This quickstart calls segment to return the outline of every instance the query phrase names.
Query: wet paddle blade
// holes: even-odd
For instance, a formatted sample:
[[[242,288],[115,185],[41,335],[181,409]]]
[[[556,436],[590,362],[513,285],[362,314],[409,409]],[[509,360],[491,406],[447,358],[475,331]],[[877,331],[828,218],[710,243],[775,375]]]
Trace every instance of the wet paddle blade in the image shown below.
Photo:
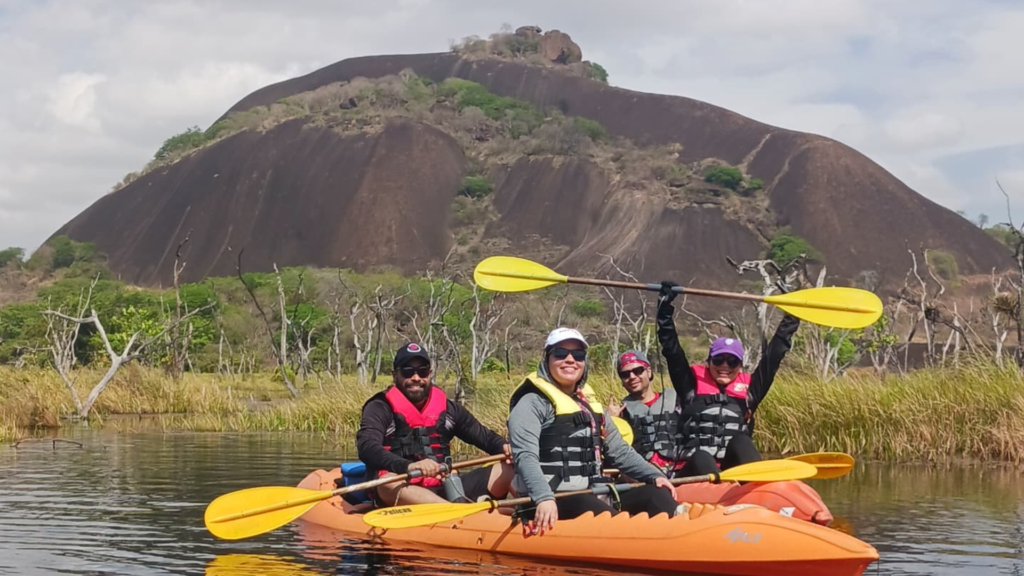
[[[810,464],[794,460],[763,460],[737,466],[724,471],[720,475],[721,481],[764,482],[799,480],[813,477],[817,472],[817,468]]]
[[[818,472],[811,478],[816,479],[831,479],[845,476],[851,472],[855,464],[854,458],[848,454],[836,452],[821,452],[815,453],[798,455],[787,458],[787,460],[801,461],[810,464],[816,468]]]
[[[883,305],[879,297],[870,291],[845,287],[823,287],[808,289],[765,297],[764,301],[802,320],[825,326],[849,329],[857,329],[866,327],[876,322],[882,313]]]
[[[538,263],[521,258],[504,256],[493,256],[480,261],[474,270],[474,282],[479,286],[487,290],[498,292],[522,292],[535,290],[561,283],[566,283],[568,277],[560,274]]]
[[[331,491],[316,491],[293,487],[257,487],[225,494],[212,501],[205,510],[204,521],[207,529],[216,537],[228,540],[234,540],[247,538],[271,531],[296,519],[314,506],[317,502],[332,497]]]
[[[394,529],[409,528],[434,524],[459,519],[473,514],[491,509],[491,502],[481,502],[477,503],[453,503],[419,504],[385,508],[374,510],[363,515],[363,521],[368,525],[379,528]]]

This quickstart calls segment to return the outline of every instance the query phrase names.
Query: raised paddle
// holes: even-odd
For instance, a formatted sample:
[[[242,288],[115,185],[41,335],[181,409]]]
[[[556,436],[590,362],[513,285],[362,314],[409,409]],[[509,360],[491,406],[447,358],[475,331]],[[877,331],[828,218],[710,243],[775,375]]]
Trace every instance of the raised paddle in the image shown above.
[[[677,286],[673,289],[678,293],[768,303],[798,318],[816,324],[839,328],[854,329],[863,328],[872,324],[879,318],[883,310],[882,302],[874,293],[865,290],[845,287],[826,287],[805,289],[787,293],[767,296],[726,292]],[[661,284],[648,284],[608,280],[569,277],[558,273],[538,263],[521,258],[505,256],[493,256],[479,262],[474,271],[474,283],[485,289],[498,292],[521,292],[535,290],[563,283],[570,283],[655,291],[661,291]]]
[[[852,471],[854,464],[854,458],[846,453],[832,452],[820,452],[792,456],[785,459],[809,463],[817,469],[817,473],[808,479],[830,479],[845,476]],[[612,476],[620,474],[619,469],[610,468],[603,471],[604,475]]]
[[[805,454],[788,457],[787,460],[800,461],[810,464],[815,467],[819,472],[810,479],[829,479],[838,478],[849,474],[852,470],[855,464],[854,458],[848,454],[837,452],[819,452],[815,453]]]
[[[382,508],[363,514],[363,521],[370,526],[389,529],[409,528],[430,525],[462,518],[476,513],[493,510],[499,507],[516,506],[533,502],[528,496],[497,501],[491,500],[474,503],[452,503],[420,504]],[[791,460],[766,460],[735,467],[720,473],[673,479],[669,481],[675,485],[706,482],[733,481],[744,481],[759,482],[797,480],[812,477],[817,469],[807,463]],[[556,493],[555,498],[584,494],[607,494],[614,490],[621,493],[647,484],[642,482],[615,484],[613,489],[607,484],[584,490]]]
[[[298,518],[318,502],[334,496],[367,489],[420,476],[419,470],[415,470],[411,473],[381,478],[329,491],[280,486],[244,489],[219,496],[207,506],[204,517],[205,526],[213,535],[223,539],[232,540],[247,538],[271,531]],[[502,460],[507,457],[502,454],[459,462],[452,465],[453,470]],[[447,467],[442,464],[442,470],[447,472]]]

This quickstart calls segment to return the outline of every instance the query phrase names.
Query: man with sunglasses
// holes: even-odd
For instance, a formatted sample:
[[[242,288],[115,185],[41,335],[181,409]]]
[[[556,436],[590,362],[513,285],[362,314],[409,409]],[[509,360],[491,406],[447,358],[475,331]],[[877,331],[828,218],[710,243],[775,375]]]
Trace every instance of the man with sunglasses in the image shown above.
[[[460,475],[461,487],[456,489],[462,500],[475,501],[484,496],[502,498],[507,494],[513,475],[510,446],[500,435],[485,427],[465,408],[447,398],[443,390],[433,384],[433,374],[429,355],[419,344],[409,342],[396,352],[393,365],[393,384],[383,391],[372,396],[363,406],[361,423],[356,438],[359,459],[365,464],[369,478],[410,473],[415,476],[407,481],[390,483],[378,487],[374,495],[376,504],[380,506],[445,502],[442,483],[448,474],[441,472],[441,464],[450,462],[450,442],[455,437],[492,455],[505,454],[508,459],[493,466],[480,468]]]
[[[788,314],[784,316],[763,352],[760,362],[752,373],[742,372],[744,349],[739,339],[721,337],[712,342],[704,364],[690,365],[680,344],[673,319],[674,309],[671,303],[677,294],[673,288],[679,284],[664,281],[660,293],[657,319],[659,340],[673,386],[680,401],[682,412],[679,419],[678,432],[680,436],[679,459],[686,462],[676,476],[707,474],[762,459],[752,440],[754,413],[767,394],[783,359],[792,346],[792,338],[799,326],[799,320]]]
[[[616,369],[623,387],[628,394],[621,403],[610,406],[611,414],[626,419],[634,433],[633,448],[649,462],[669,476],[684,464],[677,459],[677,447],[679,440],[677,431],[680,409],[674,389],[668,388],[659,393],[653,389],[651,367],[646,355],[639,351],[627,351],[618,357]]]

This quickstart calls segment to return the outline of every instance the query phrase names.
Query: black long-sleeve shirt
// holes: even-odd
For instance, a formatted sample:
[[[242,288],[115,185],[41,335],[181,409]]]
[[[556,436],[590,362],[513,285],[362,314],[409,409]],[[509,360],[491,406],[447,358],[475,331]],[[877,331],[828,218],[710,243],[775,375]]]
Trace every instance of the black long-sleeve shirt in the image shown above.
[[[363,407],[360,427],[356,435],[358,457],[369,469],[374,471],[385,470],[398,474],[405,474],[411,462],[389,451],[384,445],[385,438],[395,432],[394,413],[383,392],[369,399]],[[485,427],[464,407],[449,399],[444,417],[446,421],[438,424],[448,431],[448,438],[456,437],[492,455],[502,454],[506,440],[493,431]]]
[[[696,392],[696,377],[679,342],[673,319],[674,309],[671,304],[664,304],[658,308],[657,317],[658,335],[662,353],[665,358],[671,381],[681,404],[684,407],[692,401]],[[752,414],[767,395],[783,359],[792,346],[792,337],[800,325],[799,319],[787,314],[782,319],[761,358],[760,362],[751,375],[751,383],[747,393],[747,406]]]

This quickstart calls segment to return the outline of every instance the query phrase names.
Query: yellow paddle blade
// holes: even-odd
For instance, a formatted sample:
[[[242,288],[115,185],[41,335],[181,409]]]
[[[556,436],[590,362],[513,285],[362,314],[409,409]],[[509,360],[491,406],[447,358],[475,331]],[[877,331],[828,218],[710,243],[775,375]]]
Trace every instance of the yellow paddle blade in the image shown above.
[[[812,465],[817,469],[817,473],[811,478],[816,479],[831,479],[845,476],[851,472],[855,464],[854,458],[848,454],[836,452],[821,452],[815,453],[798,455],[787,458],[787,460],[801,461]]]
[[[615,425],[623,439],[627,445],[633,445],[634,433],[629,423],[625,420],[619,417],[613,416],[612,421]]]
[[[461,518],[480,512],[490,510],[492,506],[489,501],[474,503],[437,503],[408,505],[377,509],[363,515],[364,523],[374,527],[390,529],[397,529],[431,525]]]
[[[210,503],[205,511],[204,520],[206,527],[213,535],[226,540],[242,539],[268,532],[286,524],[299,517],[320,501],[332,497],[331,491],[317,491],[293,487],[258,487],[233,492],[220,496]]]
[[[764,301],[775,306],[796,317],[816,324],[838,328],[855,329],[867,327],[877,321],[883,310],[883,305],[879,297],[870,291],[845,287],[822,287],[808,289],[765,297]]]
[[[810,464],[794,460],[763,460],[737,466],[724,471],[719,475],[722,481],[764,482],[798,480],[809,478],[817,474],[817,468]]]
[[[499,292],[524,292],[544,288],[555,284],[567,282],[568,277],[560,274],[538,263],[521,258],[504,256],[493,256],[485,259],[478,263],[474,270],[474,282],[483,289]]]

